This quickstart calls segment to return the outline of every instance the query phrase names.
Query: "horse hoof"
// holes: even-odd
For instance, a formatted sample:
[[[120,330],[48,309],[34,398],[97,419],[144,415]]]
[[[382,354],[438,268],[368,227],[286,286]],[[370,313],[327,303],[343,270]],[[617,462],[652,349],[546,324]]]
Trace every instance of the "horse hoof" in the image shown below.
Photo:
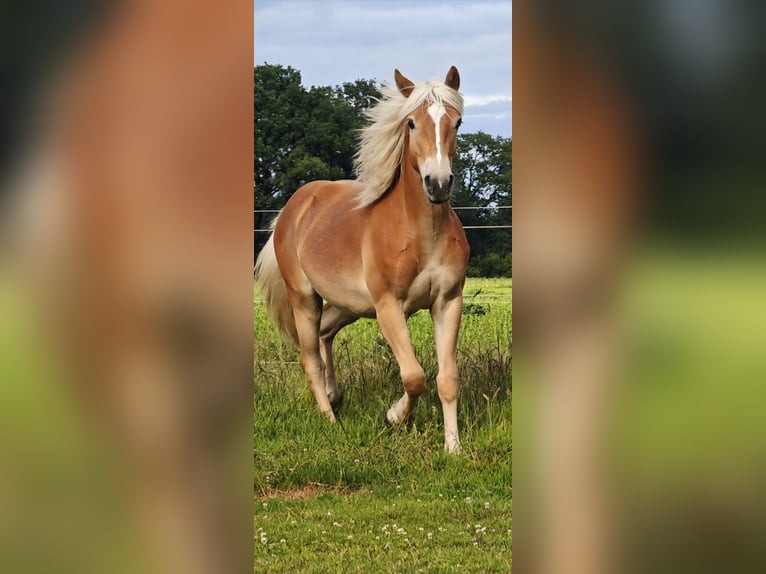
[[[387,427],[393,428],[401,426],[406,420],[399,420],[395,418],[392,420],[390,416],[391,409],[390,409],[384,413],[384,421]]]
[[[329,401],[334,412],[337,412],[343,404],[344,398],[345,393],[343,389],[338,388],[337,392],[329,394],[328,397]]]

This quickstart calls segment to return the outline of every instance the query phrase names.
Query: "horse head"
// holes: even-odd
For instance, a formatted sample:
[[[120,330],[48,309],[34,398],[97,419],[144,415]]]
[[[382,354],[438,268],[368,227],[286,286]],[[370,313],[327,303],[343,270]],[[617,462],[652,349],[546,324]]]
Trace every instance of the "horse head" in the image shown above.
[[[449,200],[454,178],[452,171],[452,162],[456,152],[457,131],[462,121],[460,111],[439,97],[425,101],[406,117],[407,143],[406,148],[409,152],[409,160],[421,177],[424,191],[429,201],[436,204],[444,203]],[[395,69],[395,83],[401,94],[409,99],[415,87],[414,83]],[[444,85],[457,93],[460,83],[460,77],[456,67],[452,66],[445,77]]]

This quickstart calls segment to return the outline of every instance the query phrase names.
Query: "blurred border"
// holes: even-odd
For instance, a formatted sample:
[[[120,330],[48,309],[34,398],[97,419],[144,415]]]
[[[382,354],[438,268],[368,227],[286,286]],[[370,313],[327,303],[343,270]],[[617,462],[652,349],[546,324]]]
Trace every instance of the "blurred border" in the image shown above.
[[[252,568],[252,206],[252,4],[136,0],[107,3],[79,0],[67,3],[44,1],[10,3],[2,12],[3,83],[0,125],[0,174],[2,178],[2,231],[0,235],[0,455],[4,471],[0,480],[0,569],[9,572],[233,572]]]
[[[522,437],[516,441],[516,521],[517,560],[546,572],[681,572],[762,570],[766,500],[761,491],[766,438],[759,411],[766,366],[761,350],[765,299],[763,161],[763,65],[766,42],[759,30],[764,8],[756,2],[660,0],[629,4],[545,1],[515,3],[514,36],[516,190],[515,265],[517,352],[515,418]]]

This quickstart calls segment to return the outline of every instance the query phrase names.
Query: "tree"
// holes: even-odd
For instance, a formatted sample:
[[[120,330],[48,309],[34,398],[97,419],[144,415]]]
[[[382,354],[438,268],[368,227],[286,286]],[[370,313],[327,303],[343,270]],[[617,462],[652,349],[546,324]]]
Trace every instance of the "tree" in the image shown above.
[[[336,89],[337,95],[345,100],[345,102],[357,112],[357,116],[361,118],[361,112],[366,109],[374,105],[381,97],[381,93],[377,83],[373,80],[367,80],[359,79],[354,82],[346,82],[341,87]]]
[[[254,68],[254,210],[279,209],[302,184],[318,179],[353,179],[353,158],[357,147],[359,130],[363,125],[362,111],[374,103],[381,94],[373,80],[358,80],[334,87],[315,86],[307,89],[302,86],[300,72],[288,66],[263,64]],[[271,218],[257,212],[255,220],[256,229],[265,227]],[[265,240],[256,237],[258,250]]]
[[[510,207],[512,203],[512,139],[499,136],[495,137],[482,132],[471,134],[460,134],[458,141],[458,154],[452,166],[456,177],[456,188],[453,202],[455,206],[489,207],[481,210],[457,211],[465,226],[487,226],[512,225],[512,209],[491,209],[499,207]],[[512,228],[466,229],[471,249],[470,274],[485,276],[511,274]],[[494,256],[482,262],[489,254]]]
[[[295,147],[301,127],[307,120],[304,103],[305,93],[301,83],[300,72],[289,67],[264,65],[254,68],[254,201],[255,209],[268,209],[281,207],[287,199],[279,180],[286,165],[286,160]]]

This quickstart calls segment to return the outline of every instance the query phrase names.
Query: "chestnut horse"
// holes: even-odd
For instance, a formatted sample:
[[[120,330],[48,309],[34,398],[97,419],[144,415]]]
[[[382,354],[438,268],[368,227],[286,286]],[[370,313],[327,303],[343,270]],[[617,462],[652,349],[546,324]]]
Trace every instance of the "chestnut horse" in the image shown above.
[[[452,66],[443,83],[429,82],[417,85],[395,70],[395,86],[383,86],[381,100],[366,112],[370,123],[363,131],[356,159],[357,181],[313,181],[296,190],[273,224],[273,231],[256,262],[256,280],[260,284],[267,310],[285,337],[300,346],[302,366],[320,409],[332,420],[343,395],[336,383],[332,355],[332,340],[341,329],[361,317],[376,317],[399,365],[405,393],[385,414],[388,424],[405,422],[426,386],[426,376],[414,354],[407,327],[407,317],[421,309],[429,309],[434,323],[439,370],[436,382],[444,416],[446,451],[454,453],[460,451],[457,420],[458,377],[455,352],[462,311],[462,295],[469,249],[463,228],[449,202],[454,178],[451,169],[463,107],[458,69]]]

